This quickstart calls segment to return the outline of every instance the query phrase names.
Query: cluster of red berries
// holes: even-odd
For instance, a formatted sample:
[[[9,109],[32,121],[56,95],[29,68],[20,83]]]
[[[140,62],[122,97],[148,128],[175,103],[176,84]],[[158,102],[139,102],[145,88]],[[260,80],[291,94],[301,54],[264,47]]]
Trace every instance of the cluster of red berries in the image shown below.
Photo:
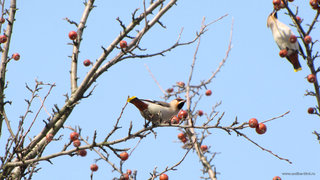
[[[265,124],[263,123],[258,123],[258,120],[255,118],[251,118],[248,123],[249,125],[249,127],[254,128],[255,128],[257,133],[260,134],[264,134],[267,130],[267,128]]]
[[[280,49],[279,56],[281,57],[285,57],[289,54],[288,53],[287,49],[282,49],[281,51]],[[304,41],[307,45],[308,44],[312,42],[312,40],[311,36],[307,35],[304,37]],[[289,37],[289,41],[292,43],[296,43],[297,39],[298,38],[294,35],[292,35]],[[298,20],[298,17],[297,18]]]
[[[71,133],[70,134],[70,139],[73,143],[74,147],[78,147],[82,144],[81,143],[79,139],[79,134],[77,132],[73,132]],[[87,151],[84,149],[80,149],[82,150],[78,150],[78,154],[83,157],[87,155]]]
[[[120,180],[129,180],[129,177],[132,173],[133,172],[129,169],[126,170],[128,171],[120,176]]]
[[[171,124],[179,124],[181,120],[185,119],[188,115],[187,111],[183,110],[179,111],[179,112],[177,116],[173,116],[171,120]]]

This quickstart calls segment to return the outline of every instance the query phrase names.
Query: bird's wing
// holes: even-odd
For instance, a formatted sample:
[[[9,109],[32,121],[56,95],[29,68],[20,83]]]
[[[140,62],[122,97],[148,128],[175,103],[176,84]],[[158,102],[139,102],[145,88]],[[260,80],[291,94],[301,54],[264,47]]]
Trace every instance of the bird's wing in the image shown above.
[[[148,103],[152,103],[160,105],[166,107],[170,107],[170,104],[166,102],[160,101],[155,101],[142,99],[140,100],[144,101]]]

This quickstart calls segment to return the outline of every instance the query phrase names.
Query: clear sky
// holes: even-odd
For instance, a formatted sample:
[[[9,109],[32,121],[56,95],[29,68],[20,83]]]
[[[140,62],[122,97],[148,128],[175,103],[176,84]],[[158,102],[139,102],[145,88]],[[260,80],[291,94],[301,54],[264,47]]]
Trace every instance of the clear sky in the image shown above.
[[[226,180],[244,179],[251,180],[270,180],[277,175],[286,180],[315,180],[320,178],[319,155],[320,146],[312,132],[319,129],[320,122],[317,116],[307,114],[307,108],[316,105],[315,98],[303,96],[306,90],[312,90],[313,86],[305,78],[310,72],[304,60],[300,60],[303,70],[295,73],[290,63],[278,56],[279,50],[272,37],[271,32],[266,26],[266,21],[273,8],[272,0],[258,1],[251,0],[241,1],[202,0],[200,1],[179,1],[160,21],[168,28],[166,30],[157,25],[141,40],[141,47],[147,48],[147,53],[157,52],[172,45],[178,37],[181,28],[184,28],[181,41],[188,41],[194,38],[195,33],[200,29],[202,18],[206,16],[206,23],[229,13],[226,18],[212,25],[202,38],[192,83],[198,84],[202,80],[207,79],[218,66],[227,49],[232,21],[234,20],[232,48],[228,59],[222,70],[208,87],[213,91],[212,96],[203,98],[197,108],[209,113],[214,105],[221,101],[222,103],[217,109],[220,113],[226,112],[221,124],[230,125],[237,116],[241,123],[254,117],[261,121],[280,115],[290,110],[289,114],[282,118],[267,123],[267,132],[263,135],[256,134],[254,130],[248,128],[241,131],[260,145],[293,162],[290,164],[273,156],[236,134],[229,135],[223,130],[210,130],[211,134],[203,143],[211,146],[210,151],[219,152],[213,161],[219,174],[217,179]],[[21,56],[20,62],[9,62],[7,76],[9,83],[6,94],[7,100],[12,100],[13,104],[6,109],[13,126],[16,126],[20,115],[24,114],[26,107],[25,99],[31,96],[25,86],[25,82],[33,88],[35,79],[56,84],[45,105],[49,112],[55,103],[62,108],[65,99],[63,95],[70,92],[69,72],[72,49],[68,35],[69,31],[77,29],[65,21],[65,17],[78,22],[81,17],[84,7],[81,0],[62,0],[50,1],[32,0],[16,2],[18,8],[10,52],[19,52]],[[172,86],[178,81],[187,81],[196,44],[188,46],[180,47],[162,56],[145,59],[129,59],[114,66],[97,80],[97,86],[90,98],[82,100],[70,116],[65,125],[74,127],[79,125],[82,129],[82,136],[91,138],[97,129],[97,141],[102,140],[112,128],[129,94],[142,98],[161,100],[162,93],[146,69],[144,63],[148,66],[161,85],[165,89]],[[96,60],[102,53],[101,46],[107,47],[119,33],[121,28],[116,20],[117,16],[127,25],[130,21],[132,12],[137,8],[143,9],[142,0],[107,1],[96,0],[96,6],[89,17],[81,45],[79,61],[86,59]],[[152,135],[144,139],[125,163],[124,169],[138,170],[138,179],[148,179],[155,166],[160,171],[175,164],[181,159],[185,152],[177,138],[179,131],[175,128],[157,128],[157,139]],[[50,180],[63,179],[90,179],[90,166],[99,156],[90,150],[86,157],[59,157],[52,160],[53,165],[47,162],[41,162],[39,167],[44,168],[34,176],[35,180],[46,179]],[[191,152],[176,171],[168,172],[170,179],[198,179],[202,176],[201,165],[195,152]],[[121,123],[122,128],[113,138],[120,138],[127,134],[130,121],[133,121],[134,131],[142,128],[144,120],[133,105],[129,104],[125,110]],[[299,5],[299,15],[303,20],[303,27],[310,23],[315,13],[309,5],[309,1],[295,1],[291,7]],[[110,179],[120,176],[105,162],[101,160],[97,162],[99,169],[94,175],[94,179]],[[43,155],[60,151],[69,140],[70,129],[63,129],[56,137],[63,135],[62,140],[50,144]],[[49,116],[43,111],[35,127],[31,133],[31,137],[37,134],[43,127],[43,120]],[[80,82],[90,69],[79,64],[79,77]],[[115,146],[119,148],[133,148],[138,140],[134,140]],[[283,10],[277,15],[282,22],[289,24],[290,20]],[[319,39],[319,23],[311,35],[315,39]],[[280,173],[313,173],[316,175],[284,175]],[[119,165],[119,159],[112,154],[110,160]],[[38,100],[31,109],[35,112],[39,106]],[[40,94],[42,98],[48,90],[44,89]],[[5,142],[1,138],[0,146],[4,147]],[[107,60],[111,59],[115,53],[111,53]],[[30,115],[29,123],[35,115]]]

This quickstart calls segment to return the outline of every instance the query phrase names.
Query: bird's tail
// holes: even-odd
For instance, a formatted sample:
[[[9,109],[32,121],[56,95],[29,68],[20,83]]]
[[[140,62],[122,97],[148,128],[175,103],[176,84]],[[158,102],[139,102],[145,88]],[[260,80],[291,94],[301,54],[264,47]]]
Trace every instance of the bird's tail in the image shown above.
[[[139,99],[135,96],[133,96],[129,98],[128,97],[127,102],[133,103],[131,104],[135,105],[140,111],[143,111],[148,108],[148,105]]]
[[[302,70],[300,63],[298,59],[298,53],[296,52],[292,53],[291,55],[287,56],[287,58],[293,66],[294,68],[294,72],[298,72],[298,71]]]
[[[129,97],[127,100],[127,102],[131,102],[133,99],[138,98],[135,96],[131,96],[133,97]]]

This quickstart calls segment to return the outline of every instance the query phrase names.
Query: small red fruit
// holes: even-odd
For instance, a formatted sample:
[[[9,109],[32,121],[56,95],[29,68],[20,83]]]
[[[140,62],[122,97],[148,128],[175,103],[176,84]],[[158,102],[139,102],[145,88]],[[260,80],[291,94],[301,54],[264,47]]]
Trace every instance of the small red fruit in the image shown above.
[[[313,74],[309,74],[307,77],[308,82],[313,83],[316,81],[316,76]]]
[[[188,142],[187,141],[187,138],[183,138],[180,140],[184,143]]]
[[[306,44],[307,44],[311,43],[312,39],[311,36],[307,35],[308,36],[305,36],[304,40]]]
[[[0,43],[4,43],[7,42],[7,36],[5,35],[0,35]]]
[[[281,0],[273,0],[273,5],[275,6],[279,6],[281,4]]]
[[[69,37],[71,40],[75,40],[76,39],[78,35],[77,36],[77,32],[73,31],[70,31],[69,33]]]
[[[185,83],[181,81],[176,83],[178,86],[178,87],[183,88],[185,85]]]
[[[87,151],[84,149],[80,150],[79,149],[78,153],[80,156],[85,157],[87,155]]]
[[[296,17],[296,18],[299,24],[303,21],[302,20],[301,17],[297,16]]]
[[[201,149],[202,152],[206,152],[208,150],[208,146],[206,145],[201,145],[200,149]]]
[[[184,133],[179,133],[178,135],[178,139],[182,140],[182,139],[186,138]]]
[[[316,10],[317,8],[318,10],[318,4],[317,0],[310,0],[310,2],[309,2],[311,7]]]
[[[206,90],[205,94],[206,96],[210,96],[212,93],[213,92],[209,89],[207,90]]]
[[[178,114],[178,118],[181,119],[182,119],[186,118],[188,114],[185,110],[181,110]]]
[[[261,123],[259,123],[259,124],[256,128],[256,132],[259,134],[264,134],[266,132],[267,128],[265,124]]]
[[[0,22],[2,25],[5,21],[6,20],[2,17],[0,17]]]
[[[82,144],[81,143],[79,139],[77,139],[73,141],[73,145],[76,147],[78,147]]]
[[[291,35],[289,39],[289,40],[291,43],[295,43],[297,41],[297,37],[295,35]]]
[[[18,53],[14,53],[12,56],[13,59],[17,61],[20,59],[20,54]]]
[[[258,126],[258,122],[256,118],[251,118],[249,121],[249,127],[254,128],[256,128]]]
[[[164,174],[161,174],[159,178],[159,180],[168,180],[169,179],[168,175]]]
[[[120,46],[122,49],[127,48],[127,42],[125,40],[121,40],[123,41],[120,41]]]
[[[171,124],[179,124],[179,118],[177,116],[173,116],[171,120]]]
[[[284,57],[286,57],[288,53],[286,49],[282,49],[281,51],[280,49],[279,56],[283,58]]]
[[[86,66],[86,67],[90,65],[91,65],[91,61],[88,59],[87,59],[83,61],[84,66]]]
[[[47,142],[51,142],[53,138],[53,134],[50,133],[46,135],[46,138]]]
[[[203,115],[203,111],[202,110],[198,110],[198,115],[201,116]]]
[[[172,93],[173,92],[173,88],[169,88],[165,91],[167,91],[167,93]]]
[[[127,169],[127,174],[130,175],[132,174],[132,171],[129,169]]]
[[[92,164],[90,167],[91,171],[93,171],[93,172],[98,170],[98,168],[97,164]]]
[[[282,179],[278,176],[276,176],[271,180],[280,180]]]
[[[129,175],[126,173],[125,173],[121,175],[120,180],[129,180]]]
[[[315,109],[313,107],[309,107],[308,110],[309,115],[310,114],[314,114]]]
[[[126,160],[128,159],[129,155],[127,152],[123,152],[119,154],[121,155],[120,156],[121,160],[125,161]]]
[[[70,137],[71,141],[74,141],[78,139],[79,138],[79,134],[76,132],[72,132],[71,134],[70,132]]]

